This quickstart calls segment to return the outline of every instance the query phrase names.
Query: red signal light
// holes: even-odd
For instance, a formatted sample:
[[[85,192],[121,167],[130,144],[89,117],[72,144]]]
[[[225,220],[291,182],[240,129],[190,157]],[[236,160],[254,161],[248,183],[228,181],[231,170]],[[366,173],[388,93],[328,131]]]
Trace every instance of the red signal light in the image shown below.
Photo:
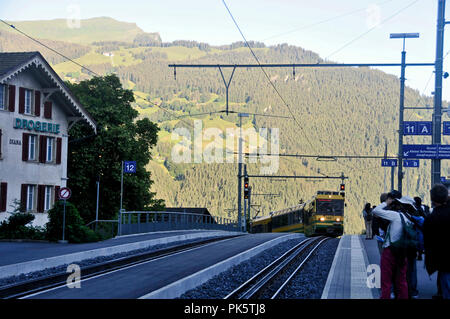
[[[345,191],[345,184],[341,184],[340,186],[340,190],[343,191]]]

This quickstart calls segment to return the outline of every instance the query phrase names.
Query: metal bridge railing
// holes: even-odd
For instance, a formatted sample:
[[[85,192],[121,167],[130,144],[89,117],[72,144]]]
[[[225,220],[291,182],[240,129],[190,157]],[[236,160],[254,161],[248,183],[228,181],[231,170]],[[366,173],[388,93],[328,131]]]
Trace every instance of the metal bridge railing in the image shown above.
[[[157,231],[172,230],[182,230],[201,229],[216,230],[239,231],[236,221],[220,217],[216,217],[200,214],[194,214],[179,212],[144,211],[131,211],[129,212],[123,211],[119,213],[118,222],[118,235],[125,235]]]
[[[116,236],[117,234],[118,229],[117,225],[118,221],[117,219],[115,220],[96,220],[89,222],[91,223],[86,224],[86,226],[102,235],[102,238],[111,238]]]

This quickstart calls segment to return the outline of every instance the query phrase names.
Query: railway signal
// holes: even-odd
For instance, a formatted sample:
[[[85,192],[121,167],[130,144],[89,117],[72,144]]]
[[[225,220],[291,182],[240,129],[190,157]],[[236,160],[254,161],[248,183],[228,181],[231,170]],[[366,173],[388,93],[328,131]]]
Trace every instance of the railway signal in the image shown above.
[[[345,191],[345,184],[340,184],[340,191]]]
[[[245,176],[244,179],[244,199],[248,199],[249,197],[249,180],[248,176]]]

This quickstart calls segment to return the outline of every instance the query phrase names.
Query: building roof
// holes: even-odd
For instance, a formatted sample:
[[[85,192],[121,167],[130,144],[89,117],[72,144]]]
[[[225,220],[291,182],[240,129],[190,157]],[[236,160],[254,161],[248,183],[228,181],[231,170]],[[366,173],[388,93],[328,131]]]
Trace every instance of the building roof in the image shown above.
[[[28,69],[32,69],[38,73],[41,77],[45,78],[44,82],[46,83],[48,89],[57,89],[57,90],[52,97],[57,99],[63,103],[75,117],[81,118],[96,131],[97,126],[95,121],[69,89],[64,82],[51,67],[41,54],[36,51],[34,52],[0,52],[0,83],[5,83],[19,73]]]

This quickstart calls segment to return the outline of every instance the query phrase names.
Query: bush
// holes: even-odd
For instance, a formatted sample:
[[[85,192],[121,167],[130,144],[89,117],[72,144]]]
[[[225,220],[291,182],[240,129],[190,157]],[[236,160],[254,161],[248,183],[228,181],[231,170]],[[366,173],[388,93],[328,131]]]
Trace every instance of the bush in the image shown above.
[[[65,239],[72,243],[92,242],[101,240],[100,236],[92,230],[85,226],[84,222],[75,206],[68,202],[66,204],[65,227]],[[48,215],[49,221],[46,225],[47,231],[47,238],[51,241],[62,240],[63,215],[64,211],[64,205],[62,201],[58,201],[51,210],[48,211]]]
[[[21,212],[20,203],[19,201],[15,200],[12,206],[14,209],[11,215],[8,219],[0,223],[0,239],[29,239],[40,240],[45,239],[45,229],[41,227],[25,226],[35,219],[35,217],[32,213]]]

